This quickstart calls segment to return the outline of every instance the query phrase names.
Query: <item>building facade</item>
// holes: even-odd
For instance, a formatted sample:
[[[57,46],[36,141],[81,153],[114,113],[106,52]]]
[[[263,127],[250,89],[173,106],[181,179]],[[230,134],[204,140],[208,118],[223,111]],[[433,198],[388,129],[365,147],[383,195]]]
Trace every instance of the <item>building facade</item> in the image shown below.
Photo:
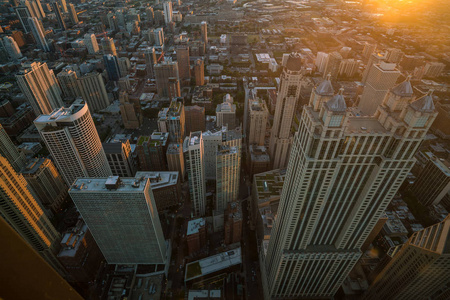
[[[216,157],[216,196],[215,213],[223,213],[227,207],[228,203],[237,200],[239,193],[239,189],[241,166],[241,152],[238,146],[232,147],[223,145],[219,145],[217,150]]]

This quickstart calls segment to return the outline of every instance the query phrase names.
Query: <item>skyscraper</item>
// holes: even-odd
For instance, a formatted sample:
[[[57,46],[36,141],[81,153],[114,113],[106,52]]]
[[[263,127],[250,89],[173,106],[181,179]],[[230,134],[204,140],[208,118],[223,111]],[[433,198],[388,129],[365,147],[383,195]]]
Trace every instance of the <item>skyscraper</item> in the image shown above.
[[[192,132],[197,131],[202,131],[202,132],[206,130],[205,117],[205,109],[206,108],[195,105],[196,106],[185,106],[185,134],[188,135]]]
[[[67,13],[68,12],[67,3],[66,5],[66,0],[57,0],[57,1],[61,8],[63,12]]]
[[[204,216],[206,212],[206,189],[205,166],[203,154],[203,147],[202,132],[191,132],[189,136],[184,141],[183,146],[186,162],[186,172],[188,175],[190,196],[190,200],[192,205],[192,212],[194,216]]]
[[[78,78],[76,72],[71,69],[67,68],[63,69],[59,74],[58,72],[57,78],[59,83],[61,87],[61,89],[65,97],[74,99],[81,95],[81,94],[78,82]]]
[[[38,47],[44,51],[45,52],[50,52],[50,46],[47,41],[45,35],[45,31],[42,24],[37,18],[33,17],[34,18],[28,18],[28,22],[31,33],[32,32],[33,36],[37,43]]]
[[[158,132],[154,131],[151,136],[140,136],[137,141],[136,150],[139,161],[140,170],[147,171],[167,171],[166,152],[168,147],[168,143],[169,133]]]
[[[384,299],[389,300],[426,299],[445,299],[436,297],[444,290],[448,290],[448,275],[450,272],[450,215],[445,220],[435,225],[426,228],[413,234],[405,244],[397,246],[392,252],[392,259],[374,281],[362,299],[366,300]]]
[[[223,103],[217,105],[216,110],[216,123],[217,127],[227,126],[227,127],[232,129],[235,128],[236,124],[236,106],[233,102],[233,97],[230,96],[230,94],[226,94],[223,98]]]
[[[158,46],[162,47],[164,45],[165,41],[164,32],[163,28],[159,28],[155,30],[154,33],[155,44]]]
[[[145,60],[147,68],[147,75],[149,75],[152,79],[154,76],[154,66],[157,62],[157,59],[155,49],[154,47],[148,47],[145,51]]]
[[[127,91],[123,91],[119,93],[119,99],[120,103],[119,107],[121,114],[122,120],[125,128],[128,129],[135,129],[139,128],[139,127],[142,122],[142,117],[138,112],[136,107],[135,109],[134,103],[130,102]]]
[[[189,50],[189,46],[182,46],[176,48],[177,62],[178,63],[179,75],[180,80],[184,83],[188,82],[190,79],[190,71]]]
[[[327,56],[325,67],[323,74],[324,79],[328,74],[331,74],[332,78],[337,78],[337,77],[339,73],[340,64],[341,64],[343,58],[339,52],[336,51],[331,53]]]
[[[45,214],[40,206],[27,187],[27,183],[23,177],[15,171],[7,159],[0,155],[0,216],[59,273],[64,276],[65,271],[56,259],[59,243],[61,237]]]
[[[64,181],[64,180],[52,162],[52,161],[46,158],[34,158],[28,162],[28,163],[21,171],[22,175],[38,197],[41,202],[47,209],[51,209],[53,213],[58,213],[61,206],[67,195],[67,186]]]
[[[72,23],[74,25],[78,24],[79,22],[76,10],[75,11],[75,6],[71,3],[69,3],[68,8],[69,12],[69,16]]]
[[[239,193],[239,188],[241,165],[241,152],[238,146],[232,147],[224,145],[220,145],[217,150],[216,159],[216,198],[215,211],[220,214],[224,213],[228,203],[232,202],[237,200]]]
[[[68,191],[70,195],[85,222],[88,226],[98,246],[109,264],[152,264],[161,265],[166,263],[166,246],[158,214],[149,179],[123,178],[116,176],[105,178],[97,178],[93,177],[77,179]]]
[[[84,42],[87,48],[89,54],[96,54],[98,51],[99,53],[99,48],[97,40],[94,34],[92,34],[88,33],[84,35]]]
[[[202,21],[201,24],[201,34],[202,40],[205,44],[206,46],[208,42],[207,29],[207,23],[206,21]]]
[[[416,198],[425,206],[434,205],[438,204],[450,190],[450,164],[445,160],[441,160],[435,156],[430,152],[426,152],[425,156],[429,159],[411,187],[411,191]]]
[[[377,44],[371,44],[367,42],[366,41],[363,51],[363,58],[364,56],[367,60],[376,50],[377,46]]]
[[[34,17],[36,16],[32,14],[32,13],[27,6],[23,5],[22,5],[15,7],[15,11],[21,23],[25,33],[27,33],[31,32],[31,28],[29,24],[29,18]]]
[[[173,78],[175,81],[179,81],[178,63],[169,61],[167,62],[162,62],[155,65],[154,68],[156,80],[157,93],[160,98],[169,98],[170,94],[169,89],[169,78]],[[179,82],[178,85],[179,87]]]
[[[265,140],[266,130],[266,126],[269,116],[269,112],[266,105],[264,100],[257,99],[255,100],[249,100],[249,115],[250,123],[249,121],[248,140],[248,145],[255,145],[264,146]]]
[[[185,115],[184,106],[182,102],[175,99],[170,102],[169,108],[164,108],[159,112],[158,117],[158,130],[161,132],[168,132],[170,142],[175,143],[180,143],[184,140],[185,134]]]
[[[80,93],[79,95],[85,100],[89,107],[90,111],[97,111],[102,110],[106,108],[110,105],[110,101],[106,89],[102,75],[100,73],[93,71],[95,72],[88,73],[79,78],[78,79],[78,85]]]
[[[397,80],[401,73],[397,68],[396,70],[396,64],[381,62],[380,64],[372,65],[369,71],[366,84],[358,106],[364,114],[368,115],[372,115],[376,112],[377,108],[382,102],[390,88],[393,88]]]
[[[293,53],[290,54],[285,67],[281,75],[281,80],[278,92],[274,118],[270,140],[269,151],[274,169],[287,167],[293,135],[291,131],[292,125],[296,112],[297,103],[300,95],[303,75],[302,70],[302,58],[299,54]]]
[[[309,105],[304,108],[293,145],[276,219],[266,254],[261,250],[264,278],[268,279],[263,284],[266,297],[274,299],[287,298],[303,299],[332,297],[361,255],[360,249],[411,169],[415,161],[414,154],[420,145],[437,114],[431,98],[423,97],[409,104],[403,105],[404,98],[386,97],[373,117],[362,116],[347,107],[341,91],[325,103],[325,98],[318,94],[311,98]]]
[[[164,2],[163,6],[164,12],[164,20],[166,25],[167,25],[172,22],[173,14],[172,6],[172,2],[170,1],[166,1],[168,2]]]
[[[196,86],[201,86],[205,84],[204,75],[204,62],[202,59],[198,59],[195,61],[194,70],[195,78],[196,82]]]
[[[52,2],[51,4],[53,12],[55,13],[56,17],[57,20],[60,28],[64,31],[67,29],[58,4],[57,2]]]
[[[113,176],[128,177],[133,177],[136,172],[136,164],[133,158],[133,154],[131,148],[128,138],[124,137],[117,137],[110,139],[107,143],[103,143],[103,147],[111,169]]]
[[[61,97],[61,92],[59,86],[52,70],[49,70],[46,63],[36,62],[29,64],[24,64],[22,65],[24,69],[17,74],[16,78],[19,85],[20,89],[32,107],[36,115],[51,113],[54,109],[64,106]]]
[[[166,155],[168,166],[168,170],[171,171],[177,171],[182,182],[184,182],[185,178],[185,165],[182,144],[169,144],[169,145],[167,149]]]
[[[4,39],[2,40],[0,40],[0,43],[4,48],[12,60],[16,60],[22,57],[22,54],[16,42],[12,37],[6,36],[2,38]]]
[[[23,152],[19,152],[15,145],[13,143],[9,136],[6,132],[0,123],[0,155],[6,158],[15,170],[16,172],[20,172],[20,171],[26,164],[26,158]]]
[[[111,54],[109,55],[117,56],[117,53],[113,38],[105,37],[101,39],[101,43],[103,52],[105,55]]]
[[[117,56],[111,55],[112,54],[108,54],[103,56],[103,57],[105,68],[107,72],[109,80],[113,81],[117,81],[122,77],[121,75]]]
[[[34,123],[53,158],[66,183],[70,186],[77,177],[99,177],[112,175],[111,171],[99,137],[87,105],[82,99],[77,99],[70,107],[57,109],[50,114],[38,116]]]

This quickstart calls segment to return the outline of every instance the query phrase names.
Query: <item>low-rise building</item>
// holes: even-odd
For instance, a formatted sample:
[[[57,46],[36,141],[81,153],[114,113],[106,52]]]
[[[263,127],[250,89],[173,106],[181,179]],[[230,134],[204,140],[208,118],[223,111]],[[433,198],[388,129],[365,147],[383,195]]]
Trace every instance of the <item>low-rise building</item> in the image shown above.
[[[250,145],[249,148],[250,159],[248,160],[249,170],[250,175],[252,176],[256,174],[262,173],[270,170],[270,157],[267,150],[265,146]]]
[[[241,239],[242,235],[243,218],[242,211],[241,207],[239,202],[235,201],[228,203],[227,208],[225,212],[224,219],[224,244],[228,245],[230,244],[239,243]]]
[[[189,255],[192,255],[200,250],[206,243],[207,228],[206,225],[206,219],[202,218],[198,218],[200,219],[195,219],[188,222],[188,226],[186,235],[188,250]]]

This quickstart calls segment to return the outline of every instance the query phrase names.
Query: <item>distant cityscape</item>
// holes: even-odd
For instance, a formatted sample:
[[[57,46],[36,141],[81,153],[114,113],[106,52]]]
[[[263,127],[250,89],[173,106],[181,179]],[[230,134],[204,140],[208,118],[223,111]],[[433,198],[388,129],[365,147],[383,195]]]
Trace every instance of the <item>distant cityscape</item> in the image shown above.
[[[0,4],[0,254],[0,299],[141,300],[177,299],[260,300],[450,300],[450,8],[446,0],[307,0],[301,1],[257,0],[164,1],[6,0]]]

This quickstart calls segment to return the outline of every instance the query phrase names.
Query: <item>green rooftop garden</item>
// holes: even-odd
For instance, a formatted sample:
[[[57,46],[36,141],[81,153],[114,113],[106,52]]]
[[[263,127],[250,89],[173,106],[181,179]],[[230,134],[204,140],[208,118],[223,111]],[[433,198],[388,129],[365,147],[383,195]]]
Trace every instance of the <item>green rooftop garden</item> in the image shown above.
[[[198,276],[202,274],[200,265],[198,261],[193,263],[187,266],[186,275],[186,279],[189,279]]]

